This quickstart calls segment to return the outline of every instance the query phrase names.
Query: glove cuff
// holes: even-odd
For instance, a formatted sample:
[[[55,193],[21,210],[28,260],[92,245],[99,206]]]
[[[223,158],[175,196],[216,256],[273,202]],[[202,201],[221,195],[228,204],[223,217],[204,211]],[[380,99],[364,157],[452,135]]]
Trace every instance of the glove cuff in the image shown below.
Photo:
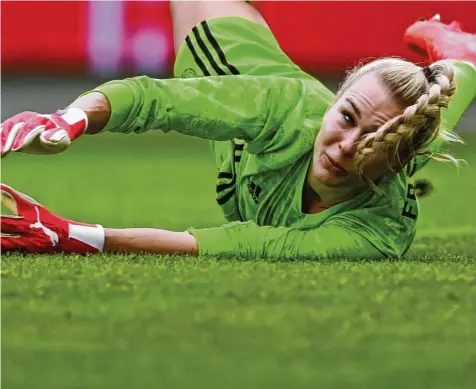
[[[56,112],[56,114],[60,116],[65,122],[71,126],[71,133],[69,133],[71,140],[74,140],[86,132],[88,125],[88,117],[85,111],[81,109],[73,107],[72,107]]]
[[[102,252],[104,248],[105,236],[105,232],[103,226],[99,225],[89,225],[68,223],[69,231],[69,238],[71,238],[81,242],[95,249],[100,252]]]

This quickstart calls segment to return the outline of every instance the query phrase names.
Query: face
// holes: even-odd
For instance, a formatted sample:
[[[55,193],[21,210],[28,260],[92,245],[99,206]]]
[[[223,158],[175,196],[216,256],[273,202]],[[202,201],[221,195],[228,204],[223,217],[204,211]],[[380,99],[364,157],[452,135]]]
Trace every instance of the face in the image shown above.
[[[311,187],[318,185],[327,187],[352,190],[366,185],[358,173],[355,158],[358,144],[364,134],[374,132],[390,119],[402,113],[404,108],[395,100],[386,86],[375,73],[368,73],[354,82],[328,111],[325,116],[323,125],[316,139],[312,166],[309,177]],[[364,162],[363,171],[368,178],[375,180],[385,173],[389,171],[389,163],[386,152],[382,152],[374,154]]]

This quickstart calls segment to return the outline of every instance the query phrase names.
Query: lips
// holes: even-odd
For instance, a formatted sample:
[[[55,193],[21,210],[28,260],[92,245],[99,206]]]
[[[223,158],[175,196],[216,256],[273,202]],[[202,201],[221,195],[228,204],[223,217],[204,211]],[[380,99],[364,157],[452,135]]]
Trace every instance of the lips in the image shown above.
[[[337,173],[343,174],[347,174],[347,172],[339,163],[334,160],[328,155],[325,153],[324,152],[324,156],[327,163],[332,170]]]

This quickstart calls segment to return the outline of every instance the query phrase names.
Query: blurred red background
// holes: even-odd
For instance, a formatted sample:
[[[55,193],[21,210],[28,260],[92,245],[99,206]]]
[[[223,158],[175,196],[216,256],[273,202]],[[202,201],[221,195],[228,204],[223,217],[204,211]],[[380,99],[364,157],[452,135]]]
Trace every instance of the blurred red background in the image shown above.
[[[103,1],[61,2],[3,2],[1,3],[2,13],[1,38],[2,49],[1,54],[3,74],[103,74],[130,73],[169,74],[174,57],[172,37],[172,28],[168,1],[107,2]],[[316,74],[336,75],[360,60],[387,55],[397,55],[413,60],[420,59],[409,52],[402,39],[404,29],[420,17],[430,17],[439,12],[445,21],[459,20],[467,31],[476,32],[476,2],[424,1],[377,2],[343,1],[323,2],[268,1],[255,3],[267,20],[285,52],[299,65],[309,72]]]

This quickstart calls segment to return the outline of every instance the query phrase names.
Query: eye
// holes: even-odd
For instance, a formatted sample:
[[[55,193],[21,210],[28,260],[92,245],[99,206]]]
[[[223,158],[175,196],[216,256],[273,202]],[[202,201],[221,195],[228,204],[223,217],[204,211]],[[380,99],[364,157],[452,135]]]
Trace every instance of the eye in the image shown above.
[[[342,115],[343,119],[345,123],[351,125],[351,126],[355,126],[355,121],[352,115],[346,112],[343,112]]]

